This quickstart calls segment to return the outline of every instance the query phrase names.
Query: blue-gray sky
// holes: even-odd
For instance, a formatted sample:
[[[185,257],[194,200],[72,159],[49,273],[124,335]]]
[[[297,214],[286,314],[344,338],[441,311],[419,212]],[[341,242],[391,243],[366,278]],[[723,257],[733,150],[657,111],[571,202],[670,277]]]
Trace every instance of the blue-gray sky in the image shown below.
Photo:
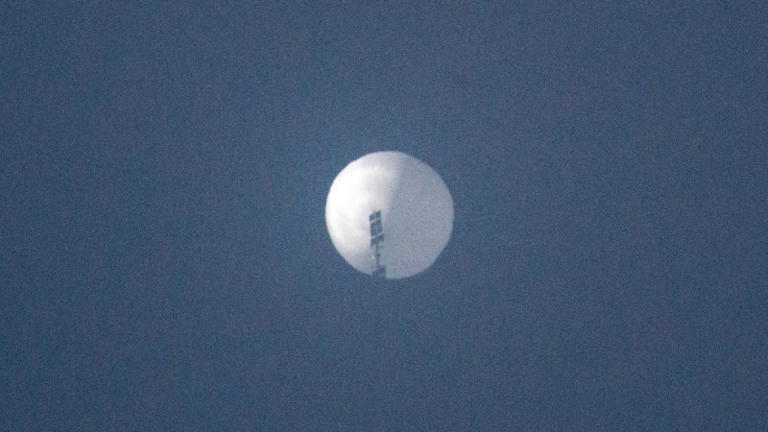
[[[768,174],[768,8],[764,2],[662,2],[639,5],[542,2],[420,2],[406,3],[330,2],[214,2],[206,4],[19,2],[0,5],[0,346],[1,430],[766,430],[768,398]],[[435,266],[417,277],[376,287],[346,264],[333,248],[323,221],[326,194],[335,175],[350,161],[375,150],[401,150],[426,162],[442,175],[455,201],[454,234]]]

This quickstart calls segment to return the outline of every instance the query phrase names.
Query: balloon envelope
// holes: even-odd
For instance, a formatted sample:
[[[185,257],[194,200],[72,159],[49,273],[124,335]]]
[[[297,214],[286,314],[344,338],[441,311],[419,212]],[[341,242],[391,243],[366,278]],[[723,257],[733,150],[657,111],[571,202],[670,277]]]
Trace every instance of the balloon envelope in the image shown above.
[[[386,267],[386,278],[391,279],[400,279],[420,273],[433,264],[449,240],[453,223],[453,200],[444,182],[432,168],[412,156],[399,152],[388,151],[368,154],[350,163],[337,176],[331,186],[326,203],[326,222],[329,234],[336,249],[348,263],[361,272],[371,274],[376,268],[374,248],[371,244],[371,230],[369,215],[380,210],[384,238],[380,252],[380,263]]]

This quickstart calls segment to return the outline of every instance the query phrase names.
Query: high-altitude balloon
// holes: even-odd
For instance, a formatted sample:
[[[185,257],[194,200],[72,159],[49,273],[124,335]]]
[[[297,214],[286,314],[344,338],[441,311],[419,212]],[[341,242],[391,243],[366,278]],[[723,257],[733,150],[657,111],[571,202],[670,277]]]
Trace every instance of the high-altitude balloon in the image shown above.
[[[449,240],[453,224],[453,200],[444,182],[434,170],[424,163],[409,155],[400,152],[386,151],[368,154],[350,163],[337,176],[331,185],[326,204],[326,224],[333,244],[345,260],[356,269],[364,273],[384,276],[389,279],[400,279],[420,273],[433,264]]]

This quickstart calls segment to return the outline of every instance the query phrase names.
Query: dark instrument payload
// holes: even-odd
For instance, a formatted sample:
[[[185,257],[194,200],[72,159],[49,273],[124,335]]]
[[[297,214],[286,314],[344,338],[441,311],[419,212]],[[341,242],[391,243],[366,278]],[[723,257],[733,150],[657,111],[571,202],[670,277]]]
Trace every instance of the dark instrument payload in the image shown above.
[[[383,279],[386,278],[386,270],[384,265],[381,265],[381,249],[383,246],[384,235],[381,215],[381,211],[375,211],[369,215],[371,240],[370,244],[374,251],[373,251],[375,262],[375,266],[372,273],[372,278],[379,278]]]

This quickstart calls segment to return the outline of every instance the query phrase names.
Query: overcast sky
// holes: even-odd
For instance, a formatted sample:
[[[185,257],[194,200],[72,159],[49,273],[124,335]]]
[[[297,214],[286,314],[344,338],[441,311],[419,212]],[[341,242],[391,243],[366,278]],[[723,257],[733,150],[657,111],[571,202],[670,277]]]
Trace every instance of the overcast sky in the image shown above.
[[[335,430],[692,430],[768,430],[768,61],[768,7],[765,2],[649,2],[647,6],[546,2],[380,2],[186,2],[128,2],[22,2],[0,4],[0,389],[0,430]],[[453,236],[434,266],[415,277],[378,286],[346,264],[333,247],[324,224],[325,197],[336,174],[354,159],[374,150],[401,150],[429,164],[445,179],[456,205]]]

